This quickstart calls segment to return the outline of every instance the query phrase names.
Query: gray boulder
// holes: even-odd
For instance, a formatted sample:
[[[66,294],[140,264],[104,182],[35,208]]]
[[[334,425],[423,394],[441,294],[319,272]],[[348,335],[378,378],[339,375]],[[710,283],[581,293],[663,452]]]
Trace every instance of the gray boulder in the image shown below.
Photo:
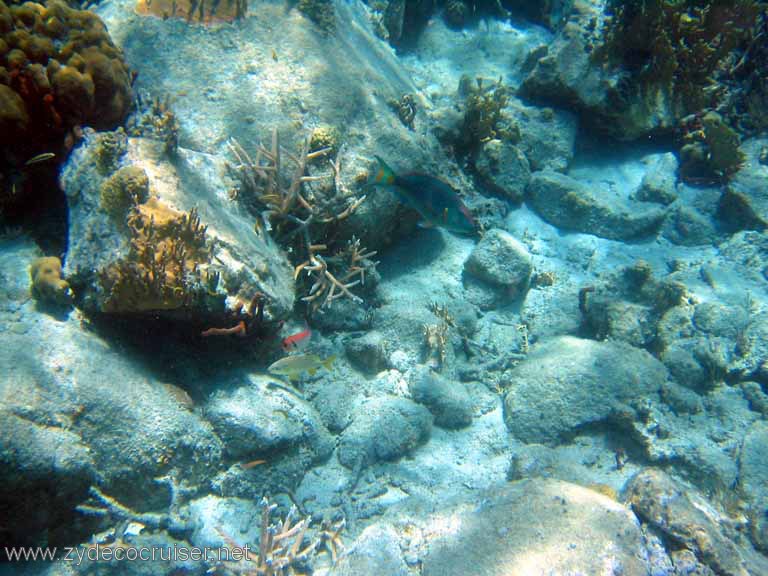
[[[561,229],[593,234],[600,237],[617,240],[629,240],[654,234],[664,219],[664,210],[655,205],[618,198],[610,192],[593,189],[570,177],[550,170],[545,170],[533,174],[527,192],[527,202],[544,220]]]
[[[519,127],[520,131],[520,140],[516,145],[525,155],[532,171],[548,169],[559,171],[565,171],[573,159],[575,143],[578,129],[578,120],[575,114],[566,110],[553,108],[543,108],[526,105],[516,98],[511,98],[505,110]]]
[[[530,179],[531,173],[529,162],[524,153],[516,146],[510,142],[494,139],[483,145],[475,162],[475,166],[483,184],[493,192],[516,203],[522,202],[526,188]]]
[[[748,512],[750,523],[750,532],[753,543],[764,552],[768,552],[768,518],[765,513],[768,508],[768,424],[764,421],[758,421],[753,424],[744,439],[740,456],[739,479],[739,490],[743,498],[749,503]]]
[[[257,292],[266,294],[266,313],[275,318],[285,317],[292,308],[294,296],[292,269],[285,255],[276,245],[254,231],[253,219],[227,198],[223,163],[211,156],[189,150],[179,149],[172,164],[156,142],[139,138],[125,139],[125,135],[89,133],[82,144],[73,152],[62,172],[61,183],[67,195],[69,213],[69,238],[65,273],[75,289],[81,306],[88,312],[140,313],[152,312],[173,317],[181,314],[218,318],[222,324],[227,316],[251,301]],[[105,148],[121,138],[125,153],[105,162]],[[127,172],[126,167],[144,174],[139,191],[135,184],[139,179],[122,181],[116,177]]]
[[[607,133],[620,139],[633,140],[654,130],[674,127],[677,111],[670,94],[665,93],[664,84],[644,86],[643,90],[628,90],[624,71],[615,67],[602,65],[594,60],[593,49],[603,41],[602,33],[607,16],[607,0],[597,0],[590,2],[575,2],[567,22],[560,28],[556,37],[545,49],[536,51],[527,76],[521,86],[519,93],[521,97],[539,102],[578,110],[581,116]]]
[[[299,397],[286,390],[286,384],[274,383],[274,379],[266,376],[252,375],[247,384],[232,390],[218,392],[213,395],[205,407],[205,414],[224,444],[227,455],[240,460],[255,459],[266,454],[292,449],[312,453],[313,461],[326,457],[332,449],[333,441],[314,408]]]
[[[414,400],[426,406],[433,415],[435,425],[445,428],[453,429],[467,427],[472,421],[473,408],[471,399],[466,388],[461,382],[448,380],[423,365],[415,369],[411,376],[409,387]]]
[[[387,356],[384,337],[379,331],[371,331],[361,336],[347,340],[344,346],[347,357],[354,366],[366,374],[374,374],[387,367]]]
[[[635,414],[636,410],[633,404],[636,400],[654,397],[666,380],[666,370],[662,364],[647,352],[622,343],[587,340],[566,336],[562,336],[539,344],[511,373],[504,402],[504,417],[508,428],[516,438],[527,443],[555,444],[574,433],[582,426],[603,422],[615,415]]]
[[[367,527],[352,544],[334,569],[334,573],[338,576],[357,576],[367,574],[379,576],[409,576],[409,572],[403,559],[400,548],[398,534],[390,524],[374,524]]]
[[[358,408],[353,421],[340,437],[338,448],[339,462],[350,469],[359,466],[366,466],[379,461],[394,460],[406,454],[427,440],[430,436],[433,418],[429,411],[423,406],[405,398],[391,396],[368,399]]]
[[[450,508],[450,517],[456,519],[450,530],[439,531],[431,540],[423,564],[423,576],[462,576],[466,575],[501,576],[516,574],[621,574],[625,576],[645,576],[651,572],[639,523],[630,510],[608,497],[583,487],[558,480],[537,478],[495,486],[456,508]]]
[[[473,250],[463,266],[466,273],[492,286],[504,289],[507,297],[511,299],[519,298],[528,288],[532,271],[532,263],[527,248],[510,234],[500,229],[492,229],[487,232]]]
[[[744,163],[731,179],[720,200],[719,215],[729,227],[735,230],[764,230],[768,225],[768,192],[765,183],[768,178],[768,166],[760,161],[760,157],[768,147],[768,138],[749,139],[741,145],[741,150],[744,154]]]
[[[677,198],[677,179],[678,161],[674,154],[670,152],[650,156],[644,159],[647,169],[639,187],[634,194],[634,199],[645,202],[653,202],[665,205],[672,204]]]

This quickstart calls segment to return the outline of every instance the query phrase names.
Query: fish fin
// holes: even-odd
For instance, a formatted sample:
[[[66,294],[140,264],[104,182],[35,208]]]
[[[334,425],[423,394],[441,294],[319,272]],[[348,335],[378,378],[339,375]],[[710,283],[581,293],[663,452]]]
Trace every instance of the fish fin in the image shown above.
[[[378,165],[368,184],[381,185],[394,185],[396,180],[396,176],[394,172],[379,156],[375,156],[378,163]]]
[[[315,368],[310,368],[306,371],[308,372],[310,376],[314,376],[317,371],[317,369]]]
[[[328,370],[330,370],[333,364],[336,359],[336,355],[332,355],[325,359],[322,363],[323,367],[324,367]]]

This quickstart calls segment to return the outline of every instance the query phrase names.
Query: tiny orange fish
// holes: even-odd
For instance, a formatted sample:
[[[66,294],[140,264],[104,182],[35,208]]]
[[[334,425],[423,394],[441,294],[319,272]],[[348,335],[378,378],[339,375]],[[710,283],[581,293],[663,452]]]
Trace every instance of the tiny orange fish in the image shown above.
[[[256,466],[264,464],[268,461],[262,459],[260,460],[254,460],[249,462],[243,463],[241,463],[241,468],[246,469],[250,469],[255,467]]]
[[[311,331],[309,327],[306,327],[306,329],[302,331],[284,338],[282,342],[282,346],[285,351],[296,350],[302,342],[304,343],[308,342],[311,335]]]

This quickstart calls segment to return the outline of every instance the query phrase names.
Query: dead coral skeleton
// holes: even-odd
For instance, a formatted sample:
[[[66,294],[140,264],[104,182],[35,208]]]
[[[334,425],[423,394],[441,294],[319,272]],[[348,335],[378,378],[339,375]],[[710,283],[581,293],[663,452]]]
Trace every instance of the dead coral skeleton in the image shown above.
[[[318,554],[321,548],[325,548],[329,553],[334,564],[338,558],[338,553],[343,547],[340,536],[345,524],[343,520],[334,525],[324,522],[318,534],[313,538],[307,538],[310,521],[309,517],[300,518],[296,507],[291,508],[285,519],[273,523],[272,516],[277,506],[264,498],[261,502],[262,509],[258,552],[246,555],[242,562],[222,562],[220,567],[229,572],[257,576],[281,576],[302,573],[296,571],[307,567],[312,557]],[[219,527],[217,531],[229,549],[245,549]]]

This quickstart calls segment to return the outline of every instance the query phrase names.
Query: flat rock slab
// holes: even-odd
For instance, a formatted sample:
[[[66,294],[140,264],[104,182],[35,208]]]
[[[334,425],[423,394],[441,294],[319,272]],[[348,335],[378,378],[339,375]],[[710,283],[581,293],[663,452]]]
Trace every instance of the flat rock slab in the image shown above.
[[[586,488],[558,480],[537,478],[499,486],[481,495],[471,504],[464,504],[457,509],[443,511],[441,523],[436,523],[430,539],[432,543],[423,563],[423,576],[523,576],[551,574],[620,574],[624,576],[646,576],[650,573],[648,558],[638,520],[629,509],[608,497]]]
[[[616,240],[629,240],[652,235],[660,227],[666,212],[656,204],[628,200],[607,190],[594,189],[571,177],[551,170],[544,170],[533,174],[527,189],[527,204],[547,222],[563,230],[593,234],[599,237]]]

